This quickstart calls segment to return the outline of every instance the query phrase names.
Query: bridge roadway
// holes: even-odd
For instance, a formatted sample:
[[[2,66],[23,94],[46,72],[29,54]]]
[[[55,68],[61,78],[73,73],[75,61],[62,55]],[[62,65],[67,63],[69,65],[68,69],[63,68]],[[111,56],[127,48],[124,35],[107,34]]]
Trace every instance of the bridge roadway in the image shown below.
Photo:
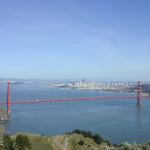
[[[85,101],[89,101],[104,100],[119,100],[132,99],[130,100],[135,99],[137,99],[137,96],[111,96],[105,97],[102,96],[98,97],[92,97],[76,98],[72,98],[58,99],[42,100],[41,99],[29,100],[25,100],[11,101],[10,105],[11,103],[11,105],[24,104],[34,104],[47,103],[51,103],[55,102],[53,103],[60,102],[72,102]],[[141,96],[141,100],[142,98],[146,99],[150,99],[150,96]],[[4,102],[0,102],[0,105],[5,105],[8,103]]]

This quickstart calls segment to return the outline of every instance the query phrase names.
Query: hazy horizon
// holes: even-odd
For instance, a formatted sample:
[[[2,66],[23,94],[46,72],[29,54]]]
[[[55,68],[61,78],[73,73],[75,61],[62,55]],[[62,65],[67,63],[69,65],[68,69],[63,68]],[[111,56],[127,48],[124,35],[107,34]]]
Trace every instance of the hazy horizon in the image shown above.
[[[113,79],[102,79],[86,78],[70,78],[66,79],[68,78],[64,79],[66,78],[62,79],[60,78],[56,79],[52,79],[48,78],[47,79],[37,78],[4,78],[0,77],[0,82],[3,81],[7,82],[7,81],[11,80],[9,81],[19,81],[17,82],[24,81],[28,81],[26,82],[31,81],[36,81],[51,82],[66,82],[71,81],[69,82],[76,81],[82,81],[84,79],[85,81],[94,82],[127,82],[138,83],[136,82],[141,81],[141,83],[150,83],[150,82],[149,80],[145,81],[147,80],[119,80],[115,79],[117,80]]]

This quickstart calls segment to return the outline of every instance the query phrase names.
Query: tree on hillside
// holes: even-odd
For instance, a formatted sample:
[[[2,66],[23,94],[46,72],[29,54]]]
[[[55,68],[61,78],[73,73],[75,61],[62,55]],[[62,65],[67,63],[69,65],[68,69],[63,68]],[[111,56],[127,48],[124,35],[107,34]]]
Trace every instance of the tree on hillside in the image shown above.
[[[17,136],[15,140],[15,143],[17,150],[30,150],[32,147],[28,137],[24,135],[21,135],[21,134]]]
[[[10,136],[9,135],[5,135],[4,134],[3,139],[4,150],[14,150],[14,143]]]
[[[93,137],[93,139],[97,144],[101,144],[101,143],[105,142],[102,137],[97,134],[96,133]]]

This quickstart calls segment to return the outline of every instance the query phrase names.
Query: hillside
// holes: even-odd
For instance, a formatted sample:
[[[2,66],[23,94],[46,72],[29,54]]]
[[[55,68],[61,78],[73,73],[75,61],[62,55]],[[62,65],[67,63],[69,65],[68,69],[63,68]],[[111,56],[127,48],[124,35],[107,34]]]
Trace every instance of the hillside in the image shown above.
[[[73,132],[64,134],[65,135],[59,135],[50,137],[46,136],[31,134],[19,134],[11,136],[12,141],[15,141],[18,136],[21,135],[26,136],[28,139],[31,145],[31,150],[150,150],[150,145],[149,143],[145,144],[132,144],[126,143],[118,145],[114,145],[103,139],[103,138],[96,134],[93,135],[91,132],[82,130],[74,130]],[[4,150],[4,146],[3,138],[1,135],[0,140],[0,150]],[[13,149],[16,150],[16,149],[17,148]],[[7,149],[6,149],[5,150],[9,150]]]
[[[93,139],[86,137],[80,134],[71,134],[69,135],[61,135],[50,137],[35,135],[28,135],[29,138],[32,145],[32,150],[150,150],[150,144],[131,144],[125,143],[121,145],[115,145],[117,146],[109,145],[105,143],[100,144],[96,144]],[[82,141],[85,143],[82,145],[80,145],[79,142]]]
[[[60,135],[51,137],[47,137],[36,135],[28,135],[29,138],[32,144],[32,149],[35,150],[105,150],[114,149],[114,147],[110,147],[106,144],[102,143],[104,144],[99,145],[95,143],[93,139],[88,138],[81,136],[83,135],[77,134],[73,134],[69,135]],[[85,143],[82,145],[80,145],[79,142],[82,141]]]

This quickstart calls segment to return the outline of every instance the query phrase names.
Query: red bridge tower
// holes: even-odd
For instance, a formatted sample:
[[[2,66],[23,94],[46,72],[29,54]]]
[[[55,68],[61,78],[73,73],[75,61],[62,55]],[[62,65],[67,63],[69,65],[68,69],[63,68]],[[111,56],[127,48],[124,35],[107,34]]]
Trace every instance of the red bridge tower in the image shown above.
[[[137,105],[140,105],[141,103],[141,90],[142,92],[141,86],[141,82],[139,80],[137,83]]]
[[[9,114],[11,111],[11,102],[10,89],[10,81],[8,81],[7,95],[7,113]]]

